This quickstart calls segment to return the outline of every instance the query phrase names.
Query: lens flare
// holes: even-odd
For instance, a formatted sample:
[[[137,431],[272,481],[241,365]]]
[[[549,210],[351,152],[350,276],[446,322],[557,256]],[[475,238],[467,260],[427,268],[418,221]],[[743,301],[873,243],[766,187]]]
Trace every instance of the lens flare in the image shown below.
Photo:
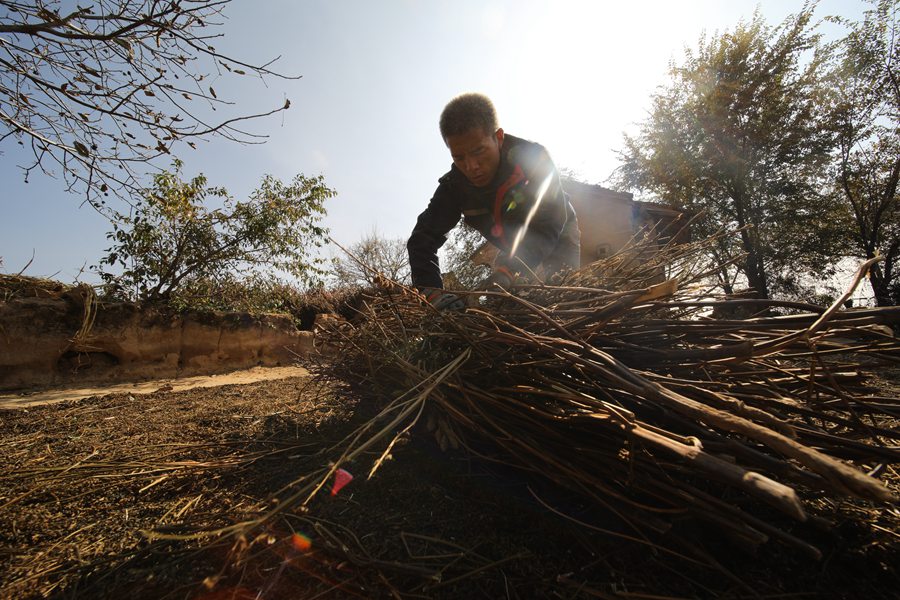
[[[294,533],[291,537],[291,546],[296,550],[300,552],[307,552],[311,549],[312,545],[311,539],[307,536],[301,533]]]
[[[531,221],[538,209],[552,181],[553,173],[550,173],[541,183],[536,193],[534,203],[529,212],[522,226],[517,233],[511,246],[510,257],[515,257],[516,252],[518,247],[528,230]]]

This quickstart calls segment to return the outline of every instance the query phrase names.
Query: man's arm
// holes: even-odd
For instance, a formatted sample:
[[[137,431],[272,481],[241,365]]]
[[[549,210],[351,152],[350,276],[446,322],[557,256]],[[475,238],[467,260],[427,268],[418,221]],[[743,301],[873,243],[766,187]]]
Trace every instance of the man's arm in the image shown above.
[[[449,183],[443,177],[426,210],[420,214],[407,244],[413,284],[420,288],[443,288],[438,261],[437,251],[446,241],[446,235],[458,222],[461,214],[458,206],[453,198]]]

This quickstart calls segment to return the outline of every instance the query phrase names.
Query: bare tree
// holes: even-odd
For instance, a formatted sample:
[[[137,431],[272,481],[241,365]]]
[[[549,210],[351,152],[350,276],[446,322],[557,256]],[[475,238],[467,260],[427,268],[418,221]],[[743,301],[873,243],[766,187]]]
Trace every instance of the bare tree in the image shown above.
[[[487,253],[493,248],[477,230],[460,220],[459,225],[449,234],[447,242],[441,250],[441,267],[444,287],[448,289],[472,289],[491,273],[491,267],[476,261],[475,258],[483,249],[488,248]]]
[[[68,190],[83,194],[91,205],[103,212],[108,194],[126,198],[141,191],[140,169],[171,153],[180,141],[192,147],[197,139],[218,136],[241,143],[261,143],[266,137],[240,129],[242,122],[288,109],[290,102],[286,99],[275,108],[258,114],[211,120],[212,111],[233,103],[219,97],[209,80],[210,74],[295,79],[268,69],[277,58],[262,65],[252,65],[218,52],[212,43],[223,34],[213,32],[228,0],[96,0],[84,7],[60,0],[0,1],[0,147],[13,140],[31,150],[28,164],[22,165],[26,182],[35,169],[63,179]]]
[[[405,285],[411,285],[411,277],[405,240],[398,238],[383,238],[374,230],[346,250],[343,255],[332,258],[331,274],[335,285],[355,287],[374,285],[379,278],[384,277]]]

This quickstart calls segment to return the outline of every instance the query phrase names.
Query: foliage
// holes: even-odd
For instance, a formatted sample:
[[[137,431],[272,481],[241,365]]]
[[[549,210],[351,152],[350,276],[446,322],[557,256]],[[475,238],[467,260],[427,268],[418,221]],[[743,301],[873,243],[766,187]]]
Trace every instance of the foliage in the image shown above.
[[[865,14],[862,22],[834,19],[850,27],[850,34],[841,42],[841,55],[832,75],[832,84],[836,91],[830,111],[830,117],[837,132],[838,150],[832,172],[835,183],[831,193],[835,199],[844,203],[847,211],[843,225],[855,254],[864,260],[879,255],[885,259],[871,271],[871,281],[877,305],[900,304],[900,210],[898,206],[897,189],[900,176],[900,82],[897,65],[900,60],[900,25],[897,0],[877,0]]]
[[[336,285],[351,287],[371,287],[380,276],[405,285],[411,285],[411,276],[405,240],[398,238],[389,239],[381,237],[374,230],[351,246],[340,256],[333,258],[331,264],[331,275]]]
[[[706,236],[727,227],[737,227],[740,236],[722,242],[713,252],[719,265],[717,276],[728,293],[739,274],[761,298],[797,285],[804,273],[824,274],[834,262],[830,259],[836,253],[833,210],[820,195],[833,138],[819,109],[827,92],[821,78],[829,55],[811,24],[812,8],[807,7],[775,28],[767,26],[758,12],[749,23],[741,21],[734,30],[711,39],[701,38],[697,52],[687,50],[683,65],[670,65],[671,82],[653,97],[652,112],[635,137],[626,136],[616,183],[623,187],[643,190],[672,206],[703,216],[692,224],[695,235]]]
[[[174,170],[157,175],[152,186],[128,217],[120,217],[107,237],[113,242],[97,269],[108,290],[113,294],[146,302],[167,301],[177,291],[204,282],[224,283],[236,277],[250,276],[263,268],[281,271],[304,282],[312,282],[322,272],[317,265],[322,261],[311,256],[311,249],[323,246],[326,230],[318,224],[325,212],[324,202],[335,193],[325,185],[321,176],[310,178],[298,174],[289,185],[267,175],[247,201],[234,201],[223,188],[209,187],[203,174],[185,182],[180,179],[181,162],[175,160]],[[222,208],[211,209],[205,204],[210,197],[222,199]],[[105,270],[103,266],[123,268],[120,274]]]
[[[238,129],[239,122],[286,110],[289,102],[261,114],[212,119],[211,111],[233,104],[218,96],[207,77],[223,75],[223,69],[231,76],[286,77],[268,69],[273,61],[257,67],[218,52],[211,41],[222,35],[211,32],[229,0],[99,0],[80,6],[58,0],[0,1],[0,142],[12,140],[31,149],[32,159],[24,168],[26,181],[34,169],[61,176],[69,189],[85,194],[88,201],[98,209],[105,203],[103,196],[113,193],[124,197],[140,194],[139,169],[170,153],[180,141],[194,148],[194,141],[216,136],[243,143],[260,143],[264,137]]]

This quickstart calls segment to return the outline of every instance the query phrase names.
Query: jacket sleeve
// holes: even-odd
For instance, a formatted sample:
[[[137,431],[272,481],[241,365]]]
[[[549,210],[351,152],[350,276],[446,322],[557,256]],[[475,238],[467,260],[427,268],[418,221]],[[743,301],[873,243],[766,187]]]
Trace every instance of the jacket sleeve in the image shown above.
[[[567,222],[567,200],[562,188],[557,170],[546,150],[538,145],[535,149],[520,157],[515,157],[522,165],[529,182],[525,189],[527,203],[524,221],[516,228],[509,252],[498,257],[497,264],[504,265],[514,272],[525,272],[522,262],[532,271],[556,249]]]
[[[420,287],[430,287],[443,288],[437,254],[437,250],[446,242],[446,234],[455,227],[460,218],[461,212],[452,192],[450,183],[443,177],[427,208],[419,216],[407,244],[413,285]]]

